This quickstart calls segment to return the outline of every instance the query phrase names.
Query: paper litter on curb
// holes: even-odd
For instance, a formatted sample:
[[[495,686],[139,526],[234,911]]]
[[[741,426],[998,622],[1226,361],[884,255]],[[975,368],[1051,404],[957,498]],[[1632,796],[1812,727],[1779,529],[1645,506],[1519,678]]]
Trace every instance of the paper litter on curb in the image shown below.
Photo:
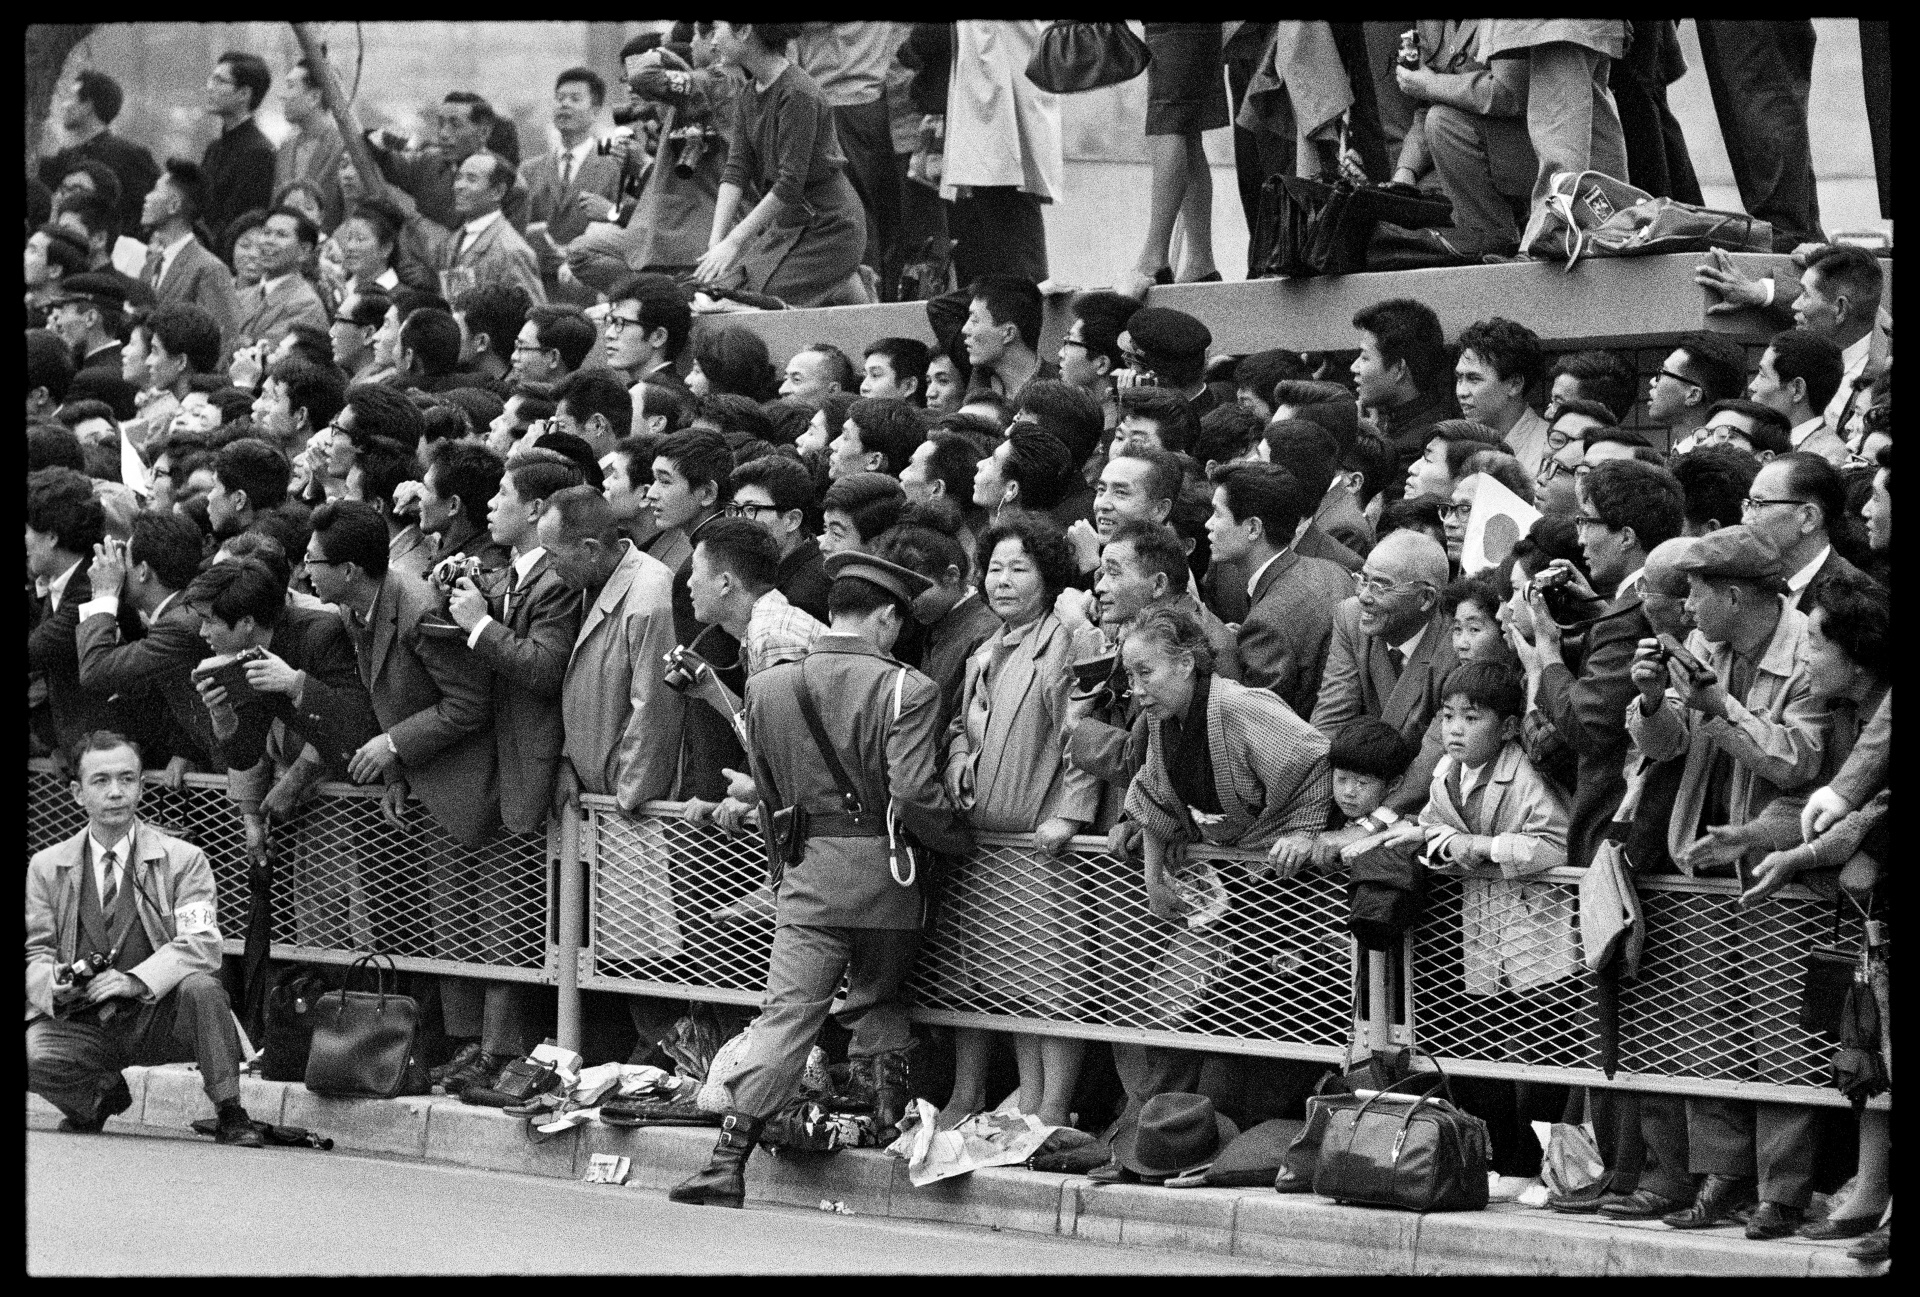
[[[1058,1127],[1045,1124],[1036,1117],[1019,1112],[1011,1098],[994,1112],[974,1114],[951,1130],[935,1130],[937,1111],[926,1099],[916,1100],[914,1108],[901,1123],[901,1134],[886,1150],[909,1162],[909,1181],[918,1188],[984,1167],[1025,1163]]]
[[[623,1185],[629,1174],[631,1162],[629,1157],[609,1154],[593,1154],[584,1182]]]
[[[852,1216],[856,1214],[853,1210],[847,1207],[844,1201],[823,1199],[818,1203],[819,1210],[846,1216]]]

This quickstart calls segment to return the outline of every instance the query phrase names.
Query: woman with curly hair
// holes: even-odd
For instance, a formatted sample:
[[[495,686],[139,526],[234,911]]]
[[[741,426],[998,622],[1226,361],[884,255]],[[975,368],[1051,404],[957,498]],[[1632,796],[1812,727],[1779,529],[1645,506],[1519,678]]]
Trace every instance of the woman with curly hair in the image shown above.
[[[1043,515],[1010,509],[979,537],[976,555],[983,597],[1003,624],[967,661],[959,709],[949,730],[946,782],[950,796],[978,832],[1025,835],[1032,847],[1017,852],[1002,848],[977,854],[956,877],[946,915],[960,927],[969,994],[986,1001],[985,1010],[1027,1017],[1072,1019],[1082,1014],[1090,995],[1086,923],[1086,879],[1081,862],[1064,850],[1099,810],[1100,784],[1092,774],[1067,765],[1062,742],[1075,658],[1074,636],[1054,613],[1054,600],[1073,574],[1062,528]],[[1019,1109],[1053,1125],[1067,1125],[1085,1042],[1064,1037],[1021,1034],[1012,1037],[1020,1072]],[[944,1117],[949,1125],[986,1106],[986,1075],[993,1037],[980,1029],[956,1031],[956,1081]]]

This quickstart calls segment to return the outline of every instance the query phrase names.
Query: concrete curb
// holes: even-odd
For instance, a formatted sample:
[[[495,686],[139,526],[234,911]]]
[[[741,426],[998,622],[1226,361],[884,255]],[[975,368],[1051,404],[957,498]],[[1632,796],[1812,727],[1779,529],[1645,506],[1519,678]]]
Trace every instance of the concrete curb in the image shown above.
[[[1657,1223],[1603,1223],[1502,1205],[1477,1213],[1417,1214],[1339,1205],[1313,1196],[1235,1189],[1170,1190],[1140,1185],[1096,1185],[1083,1177],[993,1167],[917,1190],[907,1181],[904,1163],[880,1151],[861,1149],[823,1156],[756,1154],[748,1173],[750,1202],[815,1207],[824,1199],[843,1203],[855,1214],[998,1228],[1155,1248],[1203,1251],[1364,1274],[1501,1274],[1858,1277],[1876,1273],[1845,1256],[1846,1244],[1790,1240],[1752,1244],[1732,1228],[1682,1234]],[[710,1129],[661,1127],[632,1130],[590,1125],[536,1146],[526,1139],[524,1121],[445,1097],[411,1097],[388,1101],[326,1098],[296,1084],[242,1078],[242,1100],[255,1119],[306,1126],[334,1140],[337,1148],[555,1178],[582,1178],[593,1153],[617,1153],[633,1160],[628,1188],[661,1191],[703,1166],[715,1138]],[[190,1122],[214,1114],[191,1064],[127,1069],[133,1107],[107,1124],[110,1132],[190,1137]],[[60,1114],[37,1095],[27,1096],[28,1128],[52,1129]]]

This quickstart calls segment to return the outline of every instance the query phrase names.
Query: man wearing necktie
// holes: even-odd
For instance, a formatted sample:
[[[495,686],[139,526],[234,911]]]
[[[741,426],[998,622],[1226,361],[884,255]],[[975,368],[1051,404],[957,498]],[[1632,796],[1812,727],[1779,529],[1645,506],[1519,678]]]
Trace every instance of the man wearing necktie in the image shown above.
[[[194,1060],[217,1112],[217,1142],[259,1148],[263,1139],[239,1101],[240,1046],[227,995],[215,975],[222,961],[212,872],[204,852],[137,820],[143,760],[134,744],[116,732],[91,731],[75,745],[73,792],[88,818],[85,830],[31,858],[26,885],[26,1038],[29,1091],[46,1097],[65,1113],[62,1131],[91,1134],[132,1105],[122,1068]]]
[[[560,277],[568,245],[586,231],[590,222],[612,220],[619,197],[621,166],[619,159],[598,153],[592,131],[607,94],[604,80],[593,70],[577,66],[562,72],[555,81],[552,120],[559,135],[558,148],[524,162],[519,171],[527,191],[527,238],[535,251],[549,300],[591,304],[595,294],[575,279]]]

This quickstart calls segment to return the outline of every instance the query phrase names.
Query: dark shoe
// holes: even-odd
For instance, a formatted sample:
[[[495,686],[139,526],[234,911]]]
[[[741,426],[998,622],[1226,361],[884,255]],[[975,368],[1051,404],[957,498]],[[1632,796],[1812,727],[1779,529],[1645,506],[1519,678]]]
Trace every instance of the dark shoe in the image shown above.
[[[1276,1192],[1285,1194],[1298,1193],[1311,1193],[1313,1189],[1312,1177],[1297,1177],[1284,1168],[1278,1173],[1273,1187]]]
[[[1607,1203],[1625,1203],[1632,1195],[1613,1192],[1605,1188],[1604,1182],[1599,1182],[1582,1191],[1568,1194],[1550,1194],[1546,1204],[1551,1210],[1565,1214],[1595,1214]]]
[[[132,1104],[132,1098],[123,1074],[115,1073],[112,1080],[97,1103],[93,1117],[89,1119],[68,1115],[59,1123],[58,1129],[63,1132],[91,1134],[101,1132],[106,1120],[129,1109]]]
[[[1670,1197],[1646,1188],[1640,1188],[1633,1193],[1614,1200],[1601,1202],[1597,1208],[1598,1215],[1617,1220],[1647,1220],[1663,1218],[1687,1206],[1684,1200]]]
[[[911,1048],[879,1054],[870,1060],[874,1088],[873,1121],[876,1137],[883,1145],[897,1137],[899,1124],[912,1103],[911,1072]]]
[[[1216,270],[1195,278],[1186,282],[1195,283],[1222,282],[1222,275],[1217,269]]]
[[[257,1124],[250,1119],[244,1110],[237,1103],[221,1110],[214,1136],[216,1143],[236,1147],[259,1148],[264,1147],[264,1138]]]
[[[1797,1231],[1800,1237],[1818,1241],[1829,1241],[1858,1238],[1868,1234],[1878,1225],[1881,1213],[1877,1212],[1871,1215],[1851,1217],[1828,1218],[1803,1224]]]
[[[1173,269],[1169,266],[1162,266],[1154,272],[1152,278],[1154,285],[1171,285],[1174,281]]]
[[[1661,1217],[1664,1224],[1677,1229],[1705,1229],[1733,1222],[1733,1211],[1747,1200],[1748,1181],[1740,1177],[1710,1174],[1703,1180],[1693,1205]]]
[[[439,1085],[450,1075],[470,1066],[479,1058],[481,1051],[480,1041],[474,1040],[461,1045],[447,1061],[429,1072],[429,1079],[432,1084]]]
[[[459,1096],[470,1087],[478,1089],[492,1089],[501,1071],[519,1056],[477,1054],[462,1067],[447,1074],[440,1083],[446,1094]]]
[[[1087,1178],[1098,1184],[1115,1184],[1138,1183],[1140,1178],[1137,1174],[1122,1165],[1115,1159],[1108,1162],[1087,1172]]]
[[[1803,1209],[1763,1200],[1751,1214],[1745,1230],[1745,1237],[1754,1241],[1766,1241],[1790,1236],[1796,1232],[1804,1217]]]
[[[1848,1255],[1855,1260],[1869,1264],[1884,1262],[1890,1259],[1890,1222],[1880,1225],[1862,1237],[1848,1249]]]
[[[744,1206],[744,1169],[750,1153],[764,1125],[764,1121],[738,1112],[728,1112],[722,1120],[720,1136],[706,1168],[668,1191],[669,1201],[698,1205],[714,1205],[739,1208]]]

